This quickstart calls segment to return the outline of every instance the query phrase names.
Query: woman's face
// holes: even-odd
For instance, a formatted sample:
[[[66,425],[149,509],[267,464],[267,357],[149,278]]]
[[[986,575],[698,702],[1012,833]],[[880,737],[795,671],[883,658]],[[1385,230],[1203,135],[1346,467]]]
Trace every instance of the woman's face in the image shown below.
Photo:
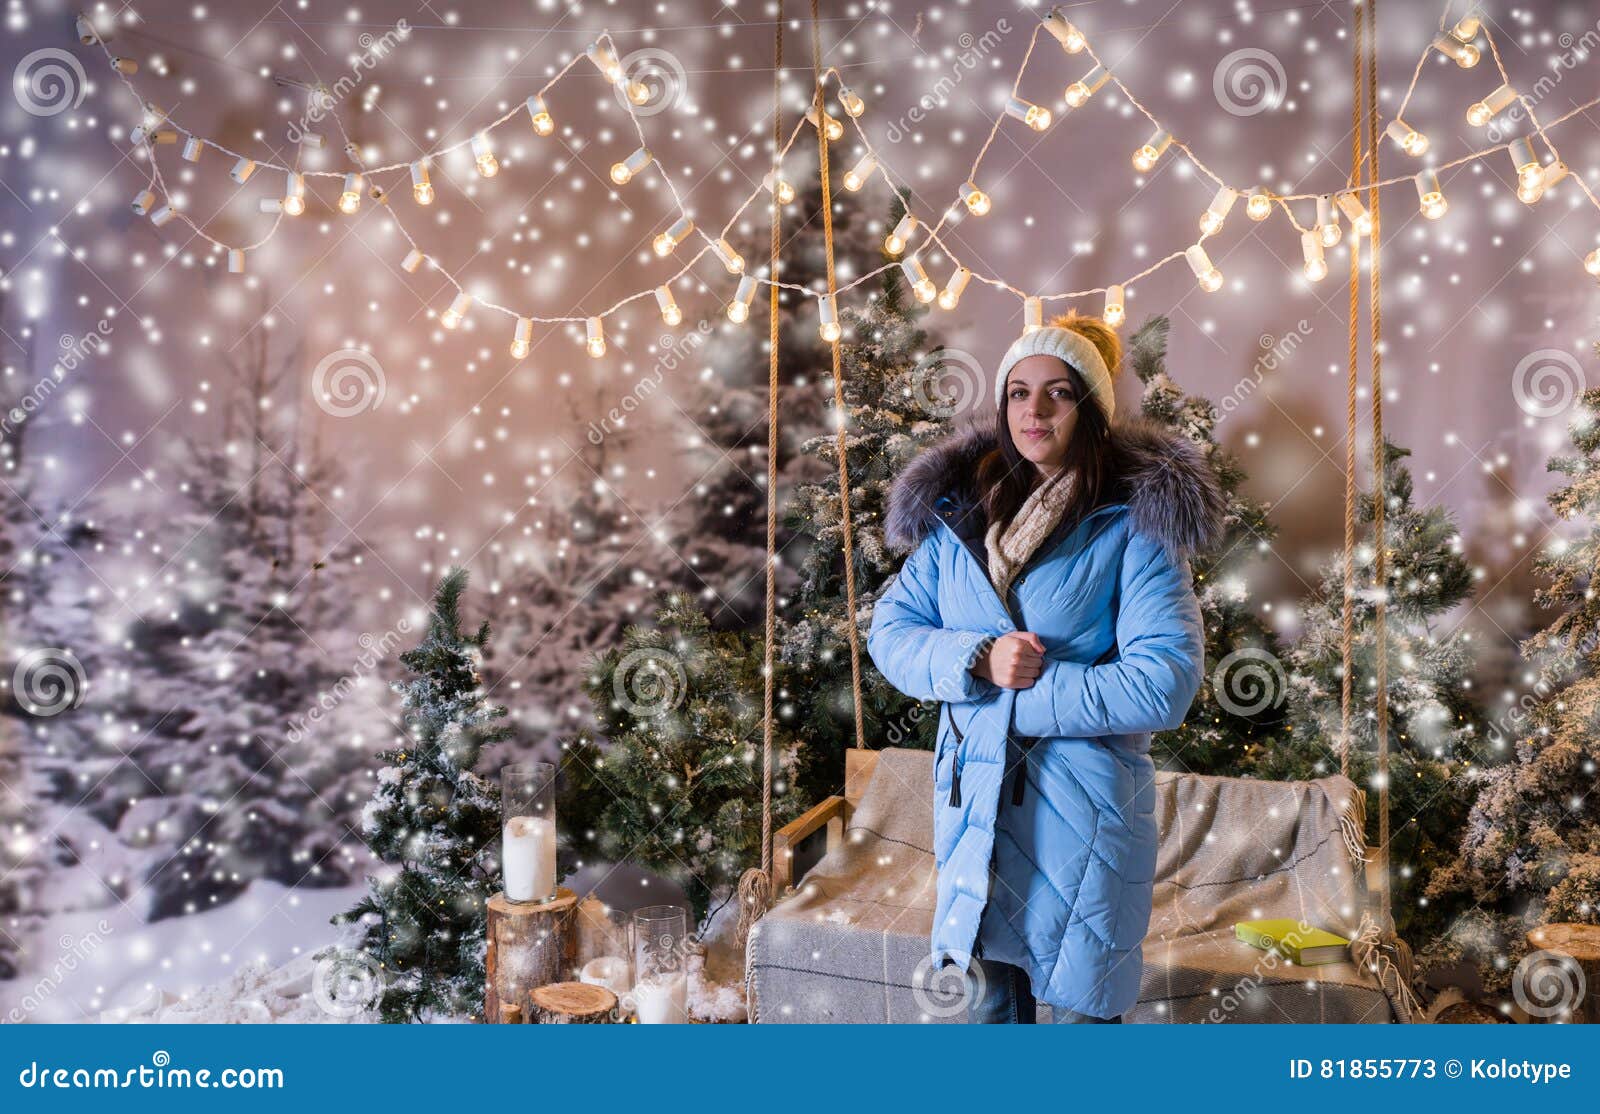
[[[1049,355],[1033,355],[1020,360],[1012,369],[1006,381],[1006,418],[1010,434],[1020,454],[1043,472],[1055,471],[1064,463],[1076,423],[1078,403],[1070,370],[1061,359]]]

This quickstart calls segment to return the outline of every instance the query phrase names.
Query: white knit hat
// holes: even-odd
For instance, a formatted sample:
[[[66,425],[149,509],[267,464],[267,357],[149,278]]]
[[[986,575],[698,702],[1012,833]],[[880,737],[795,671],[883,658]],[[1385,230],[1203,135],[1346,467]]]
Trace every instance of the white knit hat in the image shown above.
[[[1099,352],[1090,340],[1074,330],[1047,325],[1025,333],[1012,343],[1003,357],[995,379],[994,394],[996,407],[1001,407],[1007,378],[1011,369],[1024,358],[1037,355],[1055,356],[1079,373],[1088,385],[1092,397],[1110,423],[1114,415],[1115,403],[1112,376]]]

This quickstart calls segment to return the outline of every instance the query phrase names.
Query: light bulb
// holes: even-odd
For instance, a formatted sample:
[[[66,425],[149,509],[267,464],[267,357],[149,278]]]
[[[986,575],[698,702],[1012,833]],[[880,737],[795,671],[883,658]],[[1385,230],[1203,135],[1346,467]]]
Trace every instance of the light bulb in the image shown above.
[[[1472,68],[1481,60],[1481,53],[1478,48],[1447,33],[1436,36],[1432,41],[1432,47],[1451,59],[1462,68]]]
[[[156,203],[156,195],[151,191],[147,189],[136,195],[131,204],[132,211],[137,216],[142,217],[147,216]]]
[[[1259,190],[1251,193],[1248,199],[1246,211],[1249,218],[1253,221],[1259,222],[1265,220],[1271,215],[1273,204],[1271,195]]]
[[[712,249],[729,273],[736,274],[743,272],[745,264],[743,257],[730,246],[724,238],[720,238],[712,244]]]
[[[431,183],[428,167],[424,162],[419,161],[411,164],[410,169],[414,201],[420,205],[429,205],[435,200],[435,190]]]
[[[757,285],[754,277],[745,274],[740,280],[733,300],[728,304],[726,312],[730,321],[736,324],[741,324],[748,320],[751,306]]]
[[[842,335],[838,318],[836,301],[835,296],[830,294],[819,298],[819,335],[824,342],[831,343],[838,341]]]
[[[511,357],[519,360],[528,356],[531,349],[531,340],[533,324],[531,319],[519,316],[515,329],[514,336],[509,349]]]
[[[617,83],[623,90],[630,103],[637,107],[641,107],[647,104],[651,98],[650,87],[643,82],[624,78]]]
[[[310,149],[317,150],[323,149],[326,145],[326,138],[322,134],[309,131],[302,131],[299,138],[299,145]]]
[[[1543,188],[1545,175],[1530,139],[1526,137],[1520,137],[1508,144],[1508,154],[1518,175],[1520,186],[1526,189]]]
[[[554,127],[553,120],[542,98],[536,94],[527,98],[526,107],[529,114],[532,128],[538,136],[547,136],[553,133]]]
[[[203,140],[191,136],[185,141],[182,152],[182,158],[191,162],[198,162],[203,152],[205,144]]]
[[[960,195],[970,213],[975,216],[981,216],[987,214],[991,208],[991,201],[988,195],[979,189],[971,180],[963,183],[960,189]]]
[[[903,273],[910,284],[915,298],[920,302],[925,304],[933,301],[937,293],[937,289],[920,262],[915,256],[902,261],[900,265]]]
[[[1162,154],[1168,149],[1172,141],[1171,134],[1164,130],[1160,130],[1135,152],[1132,160],[1134,168],[1142,173],[1150,171]]]
[[[885,252],[891,255],[898,255],[904,252],[916,223],[915,218],[909,213],[905,213],[885,239],[884,246]]]
[[[338,204],[340,211],[347,215],[352,215],[359,210],[361,203],[361,193],[363,186],[363,179],[361,174],[352,172],[347,174],[344,178],[342,190]]]
[[[173,220],[177,215],[177,210],[168,202],[153,210],[149,218],[153,226],[161,227]]]
[[[1585,269],[1592,276],[1600,277],[1600,249],[1595,249],[1586,255],[1584,262]]]
[[[766,189],[773,194],[780,205],[786,205],[794,201],[796,194],[793,186],[780,176],[775,176],[774,172],[770,171],[763,177],[763,184]]]
[[[1060,8],[1055,8],[1044,19],[1044,25],[1051,35],[1056,38],[1066,53],[1075,54],[1082,52],[1086,46],[1086,39],[1078,29],[1062,15]]]
[[[1518,199],[1529,206],[1535,204],[1542,199],[1546,191],[1545,184],[1541,181],[1537,182],[1519,184],[1517,195]]]
[[[484,132],[479,132],[472,137],[470,145],[477,169],[481,176],[487,178],[495,176],[499,169],[498,161],[494,155],[488,135]]]
[[[1304,263],[1304,273],[1311,282],[1318,282],[1327,277],[1329,270],[1326,260],[1323,242],[1316,231],[1310,230],[1301,235]]]
[[[863,114],[865,106],[862,98],[846,87],[841,85],[837,93],[838,98],[847,115],[853,118],[858,118]]]
[[[1110,285],[1106,292],[1102,318],[1106,324],[1114,328],[1120,327],[1125,322],[1125,293],[1123,285],[1119,284]]]
[[[264,214],[281,214],[283,211],[283,202],[281,198],[262,198],[258,200],[258,211]]]
[[[623,74],[622,68],[612,53],[598,42],[589,45],[586,49],[586,54],[603,76],[610,82],[614,84],[622,78]]]
[[[683,317],[681,310],[677,305],[672,292],[668,286],[663,285],[656,288],[654,293],[664,324],[670,327],[675,327],[681,324]]]
[[[403,259],[401,266],[408,273],[415,273],[425,259],[424,253],[420,249],[412,248]]]
[[[245,270],[245,252],[241,249],[230,249],[228,253],[228,272],[232,274],[243,274]]]
[[[1341,210],[1351,222],[1351,226],[1357,235],[1364,237],[1370,236],[1372,232],[1372,217],[1355,192],[1346,192],[1337,195],[1336,202]]]
[[[951,310],[955,309],[963,292],[970,281],[972,273],[967,267],[958,267],[952,274],[945,287],[938,296],[938,305],[945,310]]]
[[[867,153],[845,174],[843,182],[846,189],[853,192],[861,189],[874,172],[877,166],[876,160],[872,154]]]
[[[1048,109],[1013,96],[1008,99],[1005,110],[1008,115],[1026,124],[1034,131],[1041,132],[1049,128],[1053,116]]]
[[[842,138],[844,133],[844,126],[839,120],[824,112],[824,133],[829,142],[835,142]],[[818,126],[818,118],[816,106],[814,104],[806,111],[806,118],[814,127]]]
[[[472,303],[472,297],[464,291],[459,291],[445,312],[441,315],[440,322],[446,329],[454,329],[458,327],[464,318]]]
[[[253,174],[256,168],[256,163],[248,158],[240,157],[230,171],[230,178],[239,184],[245,184]]]
[[[1473,11],[1461,19],[1452,29],[1450,33],[1463,44],[1470,44],[1476,37],[1480,30],[1482,21],[1481,16],[1478,12]]]
[[[681,217],[667,230],[657,235],[653,241],[653,247],[656,254],[660,257],[669,256],[675,249],[693,230],[694,226],[693,222],[686,217]]]
[[[75,16],[74,25],[81,45],[92,45],[98,41],[98,37],[88,18],[80,14]]]
[[[1518,98],[1515,88],[1508,84],[1502,84],[1482,101],[1474,103],[1467,111],[1466,118],[1469,124],[1478,127],[1485,127],[1499,114],[1516,102]]]
[[[1024,301],[1024,333],[1032,333],[1042,328],[1042,299],[1036,296],[1025,296]]]
[[[286,192],[282,202],[282,213],[291,216],[298,216],[304,213],[305,207],[305,187],[302,175],[293,171],[289,171],[286,178]]]
[[[633,152],[627,159],[612,166],[610,172],[610,176],[613,182],[618,185],[625,185],[641,170],[651,162],[650,152],[645,148],[641,147]]]
[[[1067,87],[1064,94],[1064,98],[1069,108],[1075,109],[1081,106],[1109,80],[1110,74],[1104,67],[1097,65],[1083,78]]]
[[[1223,186],[1218,189],[1206,211],[1200,219],[1200,229],[1206,236],[1214,235],[1221,231],[1226,217],[1237,200],[1237,191],[1227,186]]]
[[[1397,118],[1386,127],[1385,132],[1401,149],[1405,153],[1413,157],[1422,157],[1429,149],[1430,143],[1427,137],[1413,128],[1401,119]]]
[[[1201,288],[1207,292],[1215,292],[1220,289],[1224,281],[1223,275],[1212,263],[1203,246],[1195,243],[1185,250],[1185,257],[1197,279]]]
[[[132,76],[138,73],[138,64],[135,59],[123,57],[114,57],[111,62],[113,69],[120,74]]]
[[[602,318],[598,317],[589,317],[586,321],[586,350],[592,358],[602,358],[606,352],[606,342],[604,334]]]
[[[1342,238],[1334,203],[1331,195],[1322,195],[1316,200],[1317,230],[1321,244],[1325,247],[1335,247]]]
[[[1444,216],[1448,209],[1448,203],[1444,196],[1436,172],[1427,169],[1414,177],[1420,201],[1420,208],[1423,215],[1431,220],[1437,220]]]

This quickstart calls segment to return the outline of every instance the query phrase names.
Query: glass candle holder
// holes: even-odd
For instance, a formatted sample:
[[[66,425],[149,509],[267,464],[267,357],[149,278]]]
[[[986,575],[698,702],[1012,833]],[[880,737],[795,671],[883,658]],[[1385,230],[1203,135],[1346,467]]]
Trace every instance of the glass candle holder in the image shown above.
[[[503,819],[502,842],[503,891],[508,900],[520,903],[537,903],[550,900],[556,893],[555,766],[546,762],[509,764],[501,770]]]
[[[631,997],[638,1022],[642,1024],[680,1024],[688,1022],[687,996],[688,920],[687,910],[680,906],[651,906],[637,910],[633,916],[634,970],[635,981]]]

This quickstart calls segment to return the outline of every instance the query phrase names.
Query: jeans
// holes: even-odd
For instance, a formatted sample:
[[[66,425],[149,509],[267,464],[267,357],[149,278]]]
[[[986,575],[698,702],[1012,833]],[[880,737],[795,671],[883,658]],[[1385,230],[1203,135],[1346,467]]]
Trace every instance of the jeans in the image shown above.
[[[969,1024],[1031,1024],[1036,1022],[1036,1004],[1027,973],[1016,965],[990,960],[972,959],[966,977],[969,1008]],[[1051,1006],[1052,1021],[1057,1024],[1084,1023],[1121,1023],[1121,1017],[1101,1018],[1056,1006]]]

